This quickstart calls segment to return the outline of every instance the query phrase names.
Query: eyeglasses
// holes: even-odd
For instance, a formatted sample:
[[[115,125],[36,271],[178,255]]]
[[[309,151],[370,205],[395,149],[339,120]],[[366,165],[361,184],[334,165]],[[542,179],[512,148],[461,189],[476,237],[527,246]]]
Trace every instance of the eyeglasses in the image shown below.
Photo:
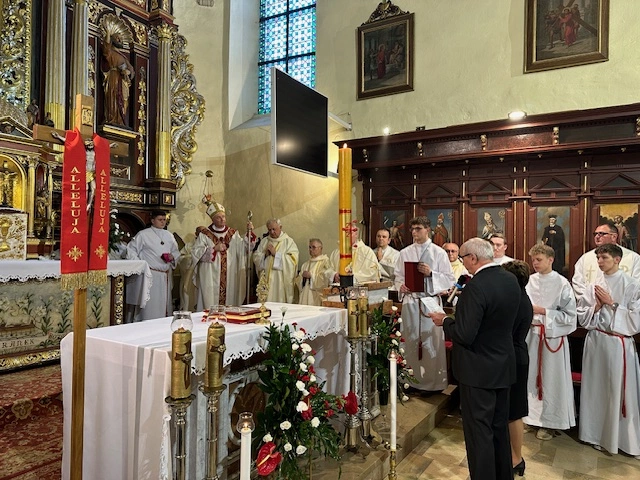
[[[594,238],[598,237],[602,237],[607,235],[611,235],[613,233],[611,232],[594,232],[593,235]]]
[[[445,252],[450,253],[458,253],[458,251],[457,250],[449,249],[445,249]]]
[[[464,258],[465,257],[473,254],[469,253],[464,255],[460,255],[459,254],[458,259],[462,261]]]

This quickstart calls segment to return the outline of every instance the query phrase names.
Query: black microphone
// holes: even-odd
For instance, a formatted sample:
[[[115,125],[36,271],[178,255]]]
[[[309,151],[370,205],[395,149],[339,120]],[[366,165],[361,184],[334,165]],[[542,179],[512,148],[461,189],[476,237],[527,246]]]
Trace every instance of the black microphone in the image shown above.
[[[447,299],[447,303],[451,304],[457,293],[459,291],[464,288],[465,284],[472,278],[470,275],[464,275],[464,274],[459,277],[457,281],[454,285],[454,289],[453,290]]]

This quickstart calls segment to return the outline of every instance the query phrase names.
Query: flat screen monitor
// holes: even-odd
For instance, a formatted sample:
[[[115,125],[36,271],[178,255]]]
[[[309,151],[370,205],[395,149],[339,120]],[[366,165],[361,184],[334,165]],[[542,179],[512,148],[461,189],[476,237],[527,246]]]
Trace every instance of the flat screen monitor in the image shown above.
[[[326,97],[274,67],[271,71],[271,93],[272,163],[305,172],[326,177],[328,170],[328,101]]]

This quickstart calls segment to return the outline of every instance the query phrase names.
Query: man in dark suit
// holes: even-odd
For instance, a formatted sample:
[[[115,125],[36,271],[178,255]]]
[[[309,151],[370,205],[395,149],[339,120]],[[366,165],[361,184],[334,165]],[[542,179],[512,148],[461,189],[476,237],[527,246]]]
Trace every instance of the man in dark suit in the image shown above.
[[[464,434],[471,479],[511,480],[513,476],[508,428],[509,389],[516,379],[516,367],[512,331],[521,296],[521,291],[515,276],[493,263],[493,249],[491,243],[481,238],[473,238],[464,243],[460,249],[460,257],[465,267],[473,277],[466,285],[459,299],[454,317],[434,312],[429,314],[435,324],[443,327],[454,343],[453,354],[453,372],[459,383]]]

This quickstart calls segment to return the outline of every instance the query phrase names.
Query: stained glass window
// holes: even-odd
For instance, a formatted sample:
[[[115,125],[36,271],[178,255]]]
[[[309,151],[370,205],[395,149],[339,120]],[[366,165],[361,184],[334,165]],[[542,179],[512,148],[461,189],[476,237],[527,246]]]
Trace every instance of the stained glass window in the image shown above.
[[[316,59],[315,55],[316,35],[316,0],[260,0],[260,25],[258,71],[258,114],[270,113],[271,92],[270,68],[275,66],[313,89],[315,84]]]

